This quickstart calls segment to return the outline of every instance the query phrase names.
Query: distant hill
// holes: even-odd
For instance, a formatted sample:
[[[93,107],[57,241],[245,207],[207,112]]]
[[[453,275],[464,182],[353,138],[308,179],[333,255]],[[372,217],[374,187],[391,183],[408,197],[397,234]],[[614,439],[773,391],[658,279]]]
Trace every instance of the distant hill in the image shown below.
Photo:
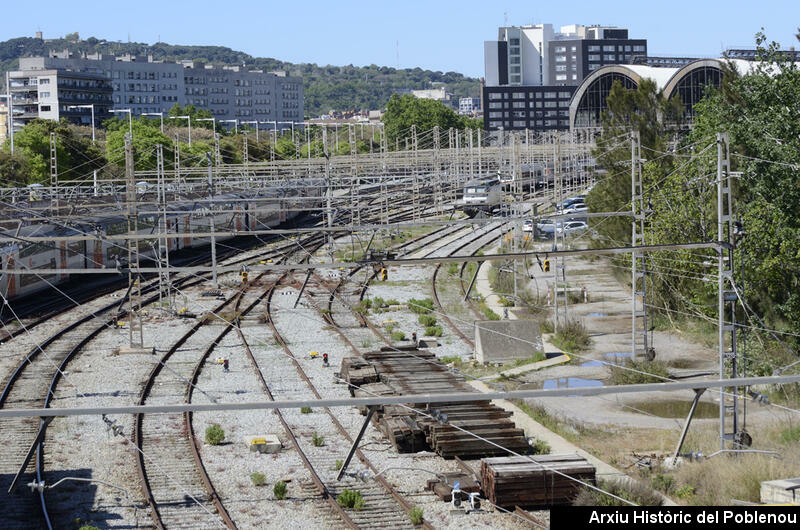
[[[226,47],[214,46],[193,46],[173,45],[159,42],[154,44],[111,42],[91,37],[81,41],[75,33],[62,38],[45,40],[27,37],[14,38],[0,43],[0,73],[4,79],[6,71],[17,69],[19,57],[45,55],[52,50],[69,50],[75,53],[90,53],[152,55],[154,59],[170,61],[189,60],[217,64],[245,66],[252,69],[283,70],[288,74],[303,77],[306,115],[313,117],[331,110],[359,110],[384,108],[393,92],[405,89],[419,89],[430,88],[433,83],[444,83],[448,92],[452,92],[457,97],[480,97],[479,80],[454,72],[436,72],[419,68],[403,69],[372,65],[366,67],[319,65],[312,63],[294,64],[271,58],[258,58]]]

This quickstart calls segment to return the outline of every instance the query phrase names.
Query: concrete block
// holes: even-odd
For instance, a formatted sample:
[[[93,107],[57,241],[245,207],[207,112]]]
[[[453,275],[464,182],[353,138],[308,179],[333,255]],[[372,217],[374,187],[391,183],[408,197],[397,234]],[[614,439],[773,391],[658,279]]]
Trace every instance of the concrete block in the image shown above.
[[[265,453],[269,454],[278,452],[283,447],[277,435],[271,434],[265,434],[263,435],[254,435],[245,437],[245,442],[248,446],[251,452],[257,451],[260,453]]]
[[[760,499],[762,503],[769,504],[800,504],[800,478],[793,478],[789,479],[783,479],[761,482]]]
[[[438,347],[438,341],[436,337],[423,337],[418,339],[417,347],[422,348],[433,348]]]
[[[481,363],[503,363],[530,358],[537,352],[543,351],[543,347],[540,326],[536,321],[528,320],[498,320],[494,321],[475,321],[475,350],[476,360]]]

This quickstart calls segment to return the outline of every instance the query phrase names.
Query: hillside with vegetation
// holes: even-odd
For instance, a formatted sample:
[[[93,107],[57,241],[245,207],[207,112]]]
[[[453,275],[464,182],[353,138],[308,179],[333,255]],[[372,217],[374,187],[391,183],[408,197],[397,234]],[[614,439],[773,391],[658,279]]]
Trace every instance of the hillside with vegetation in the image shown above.
[[[45,40],[27,37],[15,38],[0,42],[0,74],[4,76],[6,71],[17,69],[19,57],[47,55],[51,50],[69,50],[77,55],[81,53],[152,55],[155,60],[173,61],[192,60],[202,63],[243,66],[250,69],[262,69],[266,71],[283,70],[289,75],[302,77],[305,95],[305,111],[307,116],[314,117],[332,110],[363,110],[384,108],[393,93],[403,90],[429,88],[443,84],[448,92],[452,92],[457,97],[480,97],[479,79],[470,78],[458,73],[424,70],[419,68],[401,69],[375,65],[363,66],[337,66],[308,63],[295,64],[272,58],[252,57],[246,53],[219,46],[194,46],[174,45],[160,42],[154,44],[113,42],[90,37],[82,41],[76,32],[62,38]]]

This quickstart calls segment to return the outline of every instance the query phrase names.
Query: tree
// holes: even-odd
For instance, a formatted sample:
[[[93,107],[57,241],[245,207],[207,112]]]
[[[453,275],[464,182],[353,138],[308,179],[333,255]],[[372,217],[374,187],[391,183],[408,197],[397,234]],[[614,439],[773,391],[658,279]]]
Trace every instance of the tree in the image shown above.
[[[631,196],[631,131],[638,132],[644,157],[652,153],[663,153],[673,129],[673,124],[680,121],[683,108],[678,98],[666,101],[654,81],[646,78],[640,82],[635,90],[625,89],[618,80],[613,83],[607,99],[607,108],[602,115],[602,133],[596,143],[597,147],[593,153],[604,174],[586,198],[587,204],[592,211],[611,212],[630,210]],[[619,216],[606,219],[592,219],[591,224],[601,234],[616,244],[629,244],[631,234],[630,221]],[[671,157],[659,157],[659,163],[647,171],[648,181],[657,181],[659,174],[666,174],[671,166]]]
[[[459,128],[463,122],[455,112],[439,101],[417,98],[409,94],[400,95],[394,94],[389,101],[386,112],[382,119],[385,125],[385,130],[389,143],[394,143],[395,139],[401,139],[410,135],[411,128],[414,124],[418,132],[427,131],[438,125],[441,131],[451,128]]]
[[[78,134],[78,128],[63,120],[59,122],[48,120],[34,119],[19,131],[15,133],[15,158],[6,160],[14,169],[17,181],[21,183],[37,183],[50,181],[50,136],[52,132],[56,135],[57,170],[60,180],[74,180],[104,166],[105,160],[102,151],[88,139]],[[10,139],[5,142],[4,149],[10,154]]]
[[[160,125],[157,121],[139,118],[132,121],[133,136],[132,141],[134,153],[135,169],[139,170],[150,169],[155,169],[157,156],[155,145],[160,144],[172,150],[173,143],[165,134],[160,131]],[[103,123],[107,130],[106,143],[106,156],[109,161],[123,167],[125,163],[124,146],[124,138],[128,131],[128,125],[127,120],[113,118]],[[165,155],[165,166],[169,167],[173,165],[171,158]]]

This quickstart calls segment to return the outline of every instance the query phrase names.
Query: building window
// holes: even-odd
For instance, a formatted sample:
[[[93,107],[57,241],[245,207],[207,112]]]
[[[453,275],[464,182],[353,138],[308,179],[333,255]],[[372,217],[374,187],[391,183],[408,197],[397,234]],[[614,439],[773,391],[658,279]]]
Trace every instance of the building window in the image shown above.
[[[630,45],[626,45],[624,50],[626,52],[631,52],[631,47]]]
[[[489,118],[502,118],[502,112],[489,112]]]
[[[51,106],[49,105],[42,105],[40,108],[41,111],[44,112],[48,112],[51,110]]]
[[[513,126],[515,127],[524,128],[526,127],[526,122],[523,120],[518,120],[513,122]]]
[[[526,103],[523,101],[515,102],[517,101],[513,102],[512,107],[517,109],[526,108]]]
[[[39,98],[49,98],[50,96],[50,92],[40,92],[39,96],[41,97]]]
[[[502,99],[502,94],[498,92],[490,92],[488,96],[488,99],[491,100],[497,100]]]
[[[571,46],[571,52],[576,52],[577,50],[576,46]]]
[[[555,67],[555,71],[558,72],[562,72],[566,71],[567,67],[566,65],[556,65]]]
[[[559,98],[566,99],[567,99],[571,98],[572,94],[571,93],[566,91],[561,91],[563,92],[559,92]]]
[[[547,108],[556,108],[558,104],[554,101],[547,101],[545,102],[544,103],[544,107]]]
[[[510,44],[513,46],[519,46],[520,44],[520,39],[518,38],[511,38],[510,40]]]
[[[498,109],[502,108],[502,102],[490,102],[488,106],[490,110],[491,109]]]
[[[556,62],[566,62],[566,56],[560,55],[555,57]]]
[[[50,83],[50,79],[48,78],[42,78],[39,80],[39,84],[42,85],[48,84]]]
[[[633,47],[633,51],[636,52],[644,52],[645,50],[645,46],[641,45],[634,45]]]
[[[556,81],[565,81],[567,78],[566,74],[557,74],[556,77]]]
[[[519,55],[520,53],[520,49],[517,45],[517,47],[512,46],[511,48],[510,46],[509,53],[511,55]]]
[[[607,54],[603,56],[603,57],[605,61],[614,61],[616,60],[616,56],[613,54]]]
[[[556,98],[557,96],[556,92],[544,92],[544,98]]]
[[[512,94],[512,98],[515,99],[525,99],[525,93],[523,92],[515,92]]]
[[[512,64],[520,64],[520,57],[518,56],[513,56],[512,58],[511,56],[509,62]]]
[[[588,46],[588,52],[599,52],[600,50],[600,46],[596,45],[590,45],[592,46]]]
[[[573,81],[577,80],[577,76],[576,74],[572,74],[572,79]]]
[[[513,73],[520,73],[520,66],[513,66],[510,68],[510,72]]]
[[[555,53],[565,53],[566,51],[566,47],[564,46],[559,46],[555,48]]]
[[[603,51],[606,52],[614,52],[616,49],[614,45],[606,45],[604,46],[603,47]]]
[[[588,55],[588,60],[591,61],[599,61],[600,59],[600,55],[598,54],[592,54]]]
[[[602,65],[596,64],[590,64],[588,69],[591,71],[595,70],[601,66]]]

